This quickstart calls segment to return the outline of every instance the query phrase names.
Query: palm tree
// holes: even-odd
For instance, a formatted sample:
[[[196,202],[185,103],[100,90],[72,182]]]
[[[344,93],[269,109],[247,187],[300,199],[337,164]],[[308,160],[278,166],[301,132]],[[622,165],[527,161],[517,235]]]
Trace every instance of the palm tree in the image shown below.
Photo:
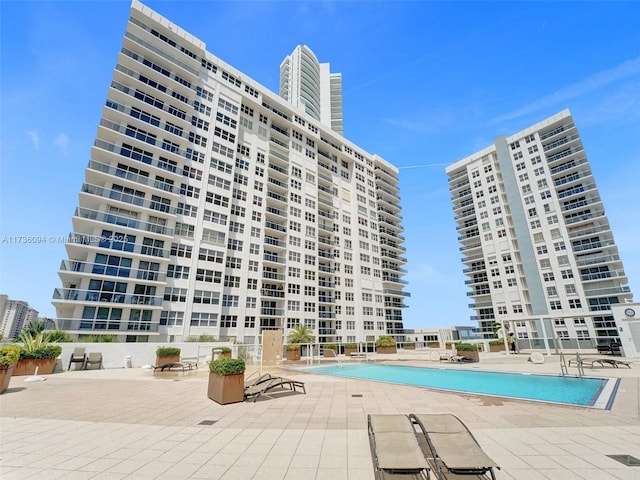
[[[314,338],[313,331],[308,325],[301,324],[294,327],[290,332],[288,336],[288,342],[291,344],[299,344],[310,343],[314,342]]]
[[[502,334],[505,336],[507,336],[509,332],[509,325],[508,323],[500,322],[494,322],[493,325],[493,333],[498,337]]]

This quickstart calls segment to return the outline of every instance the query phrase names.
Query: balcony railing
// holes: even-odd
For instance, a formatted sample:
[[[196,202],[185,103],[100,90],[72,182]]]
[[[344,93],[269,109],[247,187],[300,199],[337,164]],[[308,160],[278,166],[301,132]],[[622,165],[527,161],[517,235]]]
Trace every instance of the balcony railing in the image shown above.
[[[53,298],[55,300],[64,300],[84,302],[89,302],[110,303],[136,305],[161,306],[162,302],[162,297],[158,296],[144,295],[133,295],[125,293],[121,293],[108,291],[100,291],[84,290],[64,288],[55,288]]]

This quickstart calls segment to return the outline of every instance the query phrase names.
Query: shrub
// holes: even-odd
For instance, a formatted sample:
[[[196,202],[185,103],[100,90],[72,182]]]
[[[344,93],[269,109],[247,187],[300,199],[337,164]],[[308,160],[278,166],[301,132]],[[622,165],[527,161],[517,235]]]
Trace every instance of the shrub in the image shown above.
[[[477,344],[463,343],[456,343],[455,346],[457,351],[476,351],[478,350],[478,346]]]
[[[493,340],[489,341],[489,345],[500,345],[504,344],[504,339],[499,339],[497,340]]]
[[[159,357],[175,356],[179,356],[181,352],[181,349],[177,347],[158,347],[156,350],[156,355]]]
[[[62,343],[68,343],[73,341],[72,337],[66,332],[62,330],[56,330],[52,331],[46,332],[47,338],[49,342]]]
[[[403,345],[405,347],[415,347],[415,342],[404,342]]]
[[[224,357],[221,357],[209,363],[210,371],[218,375],[224,376],[231,375],[235,375],[244,373],[245,369],[245,361],[242,359],[236,359]]]
[[[62,353],[62,347],[55,345],[51,345],[48,339],[48,335],[41,331],[36,333],[28,331],[22,331],[17,340],[23,343],[20,353],[20,359],[55,359]]]
[[[380,336],[376,341],[375,343],[376,347],[392,347],[396,346],[396,342],[394,338],[390,336]]]
[[[111,343],[116,342],[118,336],[111,334],[95,334],[93,335],[81,335],[77,338],[79,342],[92,343]]]
[[[3,346],[0,346],[0,368],[8,367],[17,363],[20,357],[21,348],[17,345],[7,345]]]
[[[184,341],[189,342],[203,342],[208,343],[217,341],[216,337],[209,335],[203,334],[196,337],[197,336],[191,336],[189,337]]]
[[[438,342],[427,342],[427,347],[432,348],[438,348],[440,347],[440,343]]]
[[[54,359],[58,357],[62,352],[62,347],[57,345],[47,345],[28,351],[23,348],[20,352],[20,359]]]
[[[323,345],[325,349],[336,350],[337,350],[337,346],[336,344],[332,344],[328,343]]]
[[[312,343],[314,340],[313,330],[309,326],[301,324],[294,327],[291,331],[288,336],[288,343]]]
[[[293,343],[286,345],[286,351],[291,351],[300,350],[301,348],[300,344],[294,343]]]
[[[352,349],[357,348],[357,344],[355,343],[345,343],[344,346],[345,348]]]

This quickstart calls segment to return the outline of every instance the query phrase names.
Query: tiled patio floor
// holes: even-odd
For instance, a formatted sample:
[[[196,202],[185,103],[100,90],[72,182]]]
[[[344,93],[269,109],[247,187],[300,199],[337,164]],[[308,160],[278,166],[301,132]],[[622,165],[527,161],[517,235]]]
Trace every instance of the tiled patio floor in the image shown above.
[[[606,456],[618,454],[640,457],[640,360],[636,359],[632,369],[594,368],[595,376],[621,376],[621,385],[611,411],[440,392],[422,388],[338,378],[289,371],[285,373],[305,382],[307,393],[282,394],[253,403],[243,403],[221,406],[206,398],[208,372],[203,369],[185,373],[153,374],[141,369],[66,372],[47,376],[46,381],[24,383],[25,377],[13,377],[8,391],[0,397],[0,479],[13,479],[266,479],[310,479],[369,480],[374,478],[365,420],[368,413],[455,413],[466,423],[487,453],[502,467],[496,478],[520,480],[537,479],[640,479],[640,467],[628,467]],[[534,365],[526,362],[526,356],[486,355],[479,364],[445,367],[548,373],[560,373],[555,364]],[[415,365],[438,366],[419,353],[395,357]]]

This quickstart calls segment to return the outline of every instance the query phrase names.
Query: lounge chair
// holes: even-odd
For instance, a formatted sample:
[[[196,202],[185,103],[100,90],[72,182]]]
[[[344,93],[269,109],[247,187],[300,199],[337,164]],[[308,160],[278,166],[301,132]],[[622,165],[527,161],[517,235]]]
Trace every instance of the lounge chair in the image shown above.
[[[305,386],[303,382],[298,381],[282,377],[272,377],[272,378],[245,388],[244,395],[245,400],[251,399],[255,402],[263,395],[271,396],[267,393],[277,389],[279,391],[283,390],[298,391],[298,387],[306,394]]]
[[[98,365],[98,369],[102,369],[102,353],[100,352],[90,352],[86,358],[83,367],[83,369],[87,369],[92,365]]]
[[[452,363],[461,363],[470,362],[473,360],[470,358],[465,356],[457,355],[453,355],[448,358],[448,361]]]
[[[274,378],[271,374],[267,373],[265,374],[261,374],[256,371],[244,380],[244,389],[246,389]],[[251,378],[255,375],[258,375],[254,378]]]
[[[69,371],[72,363],[80,363],[82,368],[84,365],[86,358],[85,347],[76,347],[71,355],[69,362],[68,369]]]
[[[458,475],[474,475],[486,478],[487,473],[495,480],[494,469],[499,467],[493,460],[488,457],[464,423],[456,416],[449,414],[412,414],[408,416],[420,429],[425,437],[422,442],[423,454],[432,462],[432,469],[438,479],[457,478]]]
[[[591,358],[583,357],[579,359],[570,359],[568,364],[571,366],[580,366],[584,367],[587,366],[593,368],[595,364],[599,364],[602,367],[608,365],[618,369],[620,365],[631,368],[631,362],[617,360],[609,358]]]
[[[415,429],[406,415],[368,415],[368,428],[370,445],[376,480],[407,479],[405,480],[423,480],[429,478],[429,465],[418,443]]]

